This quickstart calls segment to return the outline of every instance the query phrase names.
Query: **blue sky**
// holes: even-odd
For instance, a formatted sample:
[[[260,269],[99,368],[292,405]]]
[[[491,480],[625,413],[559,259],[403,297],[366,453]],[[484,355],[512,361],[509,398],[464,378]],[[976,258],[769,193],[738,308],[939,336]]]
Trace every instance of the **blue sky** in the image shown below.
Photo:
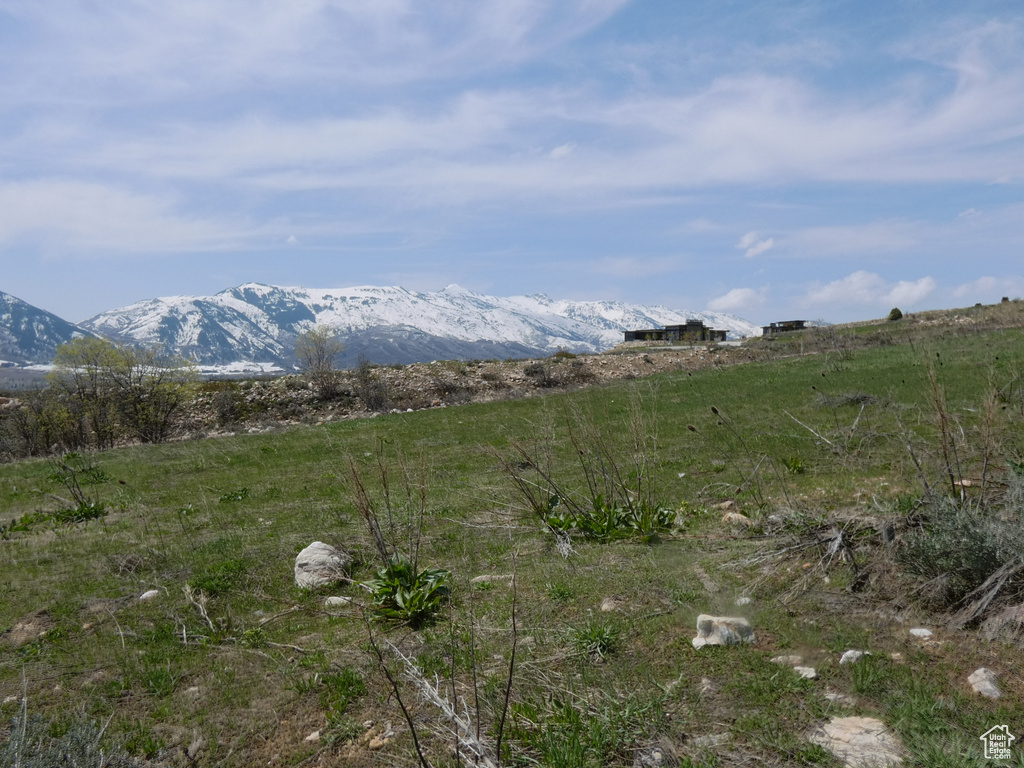
[[[911,311],[1024,296],[1024,7],[1014,2],[907,0],[841,2],[626,0],[132,0],[0,0],[0,289],[74,321],[138,300],[172,294],[206,294],[249,281],[320,288],[373,284],[434,291],[450,283],[491,294],[546,293],[556,298],[611,299],[733,312],[756,322],[800,318],[840,321],[884,316],[893,305]]]

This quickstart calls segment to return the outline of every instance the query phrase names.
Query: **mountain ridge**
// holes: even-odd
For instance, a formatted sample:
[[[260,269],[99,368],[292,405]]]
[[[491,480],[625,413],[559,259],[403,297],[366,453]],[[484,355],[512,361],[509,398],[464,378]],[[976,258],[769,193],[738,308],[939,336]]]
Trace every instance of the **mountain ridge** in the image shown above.
[[[733,338],[759,333],[759,327],[733,315],[711,312],[679,311],[660,305],[641,305],[608,300],[577,301],[551,298],[544,294],[498,297],[474,292],[453,283],[436,292],[416,292],[400,286],[356,286],[344,288],[310,288],[247,282],[208,296],[179,295],[148,299],[98,314],[72,328],[89,335],[96,335],[131,344],[159,344],[204,366],[220,366],[244,361],[292,368],[294,341],[300,333],[320,324],[335,328],[348,348],[341,364],[354,364],[354,354],[380,364],[420,362],[435,359],[539,356],[563,349],[575,352],[600,352],[621,341],[623,330],[675,324],[696,318],[715,328],[726,329]]]
[[[94,334],[52,313],[34,306],[12,295],[0,291],[0,364],[8,363],[18,365],[52,359],[58,346],[81,336],[93,336]]]

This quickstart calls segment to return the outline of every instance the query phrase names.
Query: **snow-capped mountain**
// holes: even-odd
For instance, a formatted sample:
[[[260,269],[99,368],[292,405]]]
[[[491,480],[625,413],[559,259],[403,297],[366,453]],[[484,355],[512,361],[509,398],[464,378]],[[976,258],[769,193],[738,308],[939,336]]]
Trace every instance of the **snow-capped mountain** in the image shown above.
[[[0,365],[5,362],[18,364],[35,363],[50,363],[57,347],[77,337],[94,335],[50,313],[10,295],[0,291]]]
[[[726,329],[733,338],[760,333],[759,327],[734,316],[717,313],[675,311],[662,306],[646,306],[607,301],[578,302],[553,300],[543,295],[506,297],[486,296],[452,285],[438,292],[415,292],[399,287],[355,287],[335,289],[290,288],[250,283],[207,297],[178,296],[148,300],[97,315],[81,325],[100,335],[132,343],[158,343],[207,365],[242,360],[277,363],[290,368],[295,336],[317,324],[335,327],[346,344],[346,365],[363,356],[376,363],[403,363],[434,359],[514,357],[548,354],[560,348],[583,352],[600,351],[622,341],[622,330],[654,327],[698,318],[713,328]]]

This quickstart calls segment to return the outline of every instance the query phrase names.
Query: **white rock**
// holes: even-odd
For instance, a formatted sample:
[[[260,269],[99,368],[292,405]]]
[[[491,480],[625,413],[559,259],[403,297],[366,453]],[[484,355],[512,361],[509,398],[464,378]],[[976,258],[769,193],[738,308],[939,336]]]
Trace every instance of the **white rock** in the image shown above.
[[[735,604],[740,607],[748,605],[752,602],[752,598],[745,596],[736,597]]]
[[[848,650],[842,654],[839,663],[842,665],[853,663],[859,660],[864,656],[871,655],[870,652],[855,650]]]
[[[507,581],[511,582],[514,577],[514,574],[484,574],[472,578],[470,581],[471,584],[489,584],[498,581]]]
[[[741,513],[733,512],[726,512],[721,519],[724,524],[743,526],[748,528],[753,526],[754,522],[749,518]]]
[[[798,673],[802,677],[808,679],[813,679],[817,678],[816,668],[804,666],[795,666],[794,671]]]
[[[802,664],[803,660],[803,657],[799,655],[780,655],[782,656],[773,657],[771,660],[772,663],[781,664],[791,666],[796,666]]]
[[[917,638],[924,639],[928,639],[932,637],[934,633],[930,630],[925,628],[913,628],[909,630],[911,635]]]
[[[983,667],[976,670],[967,678],[974,691],[979,694],[993,699],[1002,697],[1002,692],[998,685],[998,676],[991,670]]]
[[[808,737],[811,741],[824,747],[843,761],[846,768],[890,768],[901,764],[904,750],[897,737],[880,720],[864,717],[835,718]]]
[[[325,599],[324,604],[327,607],[337,607],[349,605],[353,601],[353,597],[341,596],[330,596]]]
[[[147,601],[152,600],[160,596],[160,591],[156,589],[152,589],[145,592],[138,597],[139,601]]]
[[[746,619],[737,617],[717,617],[703,614],[697,617],[697,627],[698,635],[692,641],[693,646],[698,649],[707,645],[733,645],[754,642],[755,636],[751,626]]]
[[[600,604],[600,612],[613,612],[617,610],[621,607],[619,602],[610,597],[605,597]]]
[[[310,733],[303,741],[312,743],[313,742],[320,742],[321,734],[319,730]]]
[[[312,543],[300,552],[296,559],[294,569],[294,575],[296,586],[304,589],[315,588],[346,580],[345,569],[352,560],[349,555],[327,544],[318,541]]]

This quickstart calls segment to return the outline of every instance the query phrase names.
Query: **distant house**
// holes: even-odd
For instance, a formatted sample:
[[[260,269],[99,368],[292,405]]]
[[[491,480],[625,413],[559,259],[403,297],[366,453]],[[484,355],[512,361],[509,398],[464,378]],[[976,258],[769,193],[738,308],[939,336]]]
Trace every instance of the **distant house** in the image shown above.
[[[769,326],[762,326],[763,336],[769,336],[781,333],[802,330],[806,328],[806,321],[802,320],[791,320],[771,323]]]
[[[704,341],[717,342],[726,340],[727,330],[717,330],[709,328],[700,320],[688,320],[685,324],[675,325],[668,325],[663,328],[632,330],[624,331],[624,341],[636,341],[699,342]]]

